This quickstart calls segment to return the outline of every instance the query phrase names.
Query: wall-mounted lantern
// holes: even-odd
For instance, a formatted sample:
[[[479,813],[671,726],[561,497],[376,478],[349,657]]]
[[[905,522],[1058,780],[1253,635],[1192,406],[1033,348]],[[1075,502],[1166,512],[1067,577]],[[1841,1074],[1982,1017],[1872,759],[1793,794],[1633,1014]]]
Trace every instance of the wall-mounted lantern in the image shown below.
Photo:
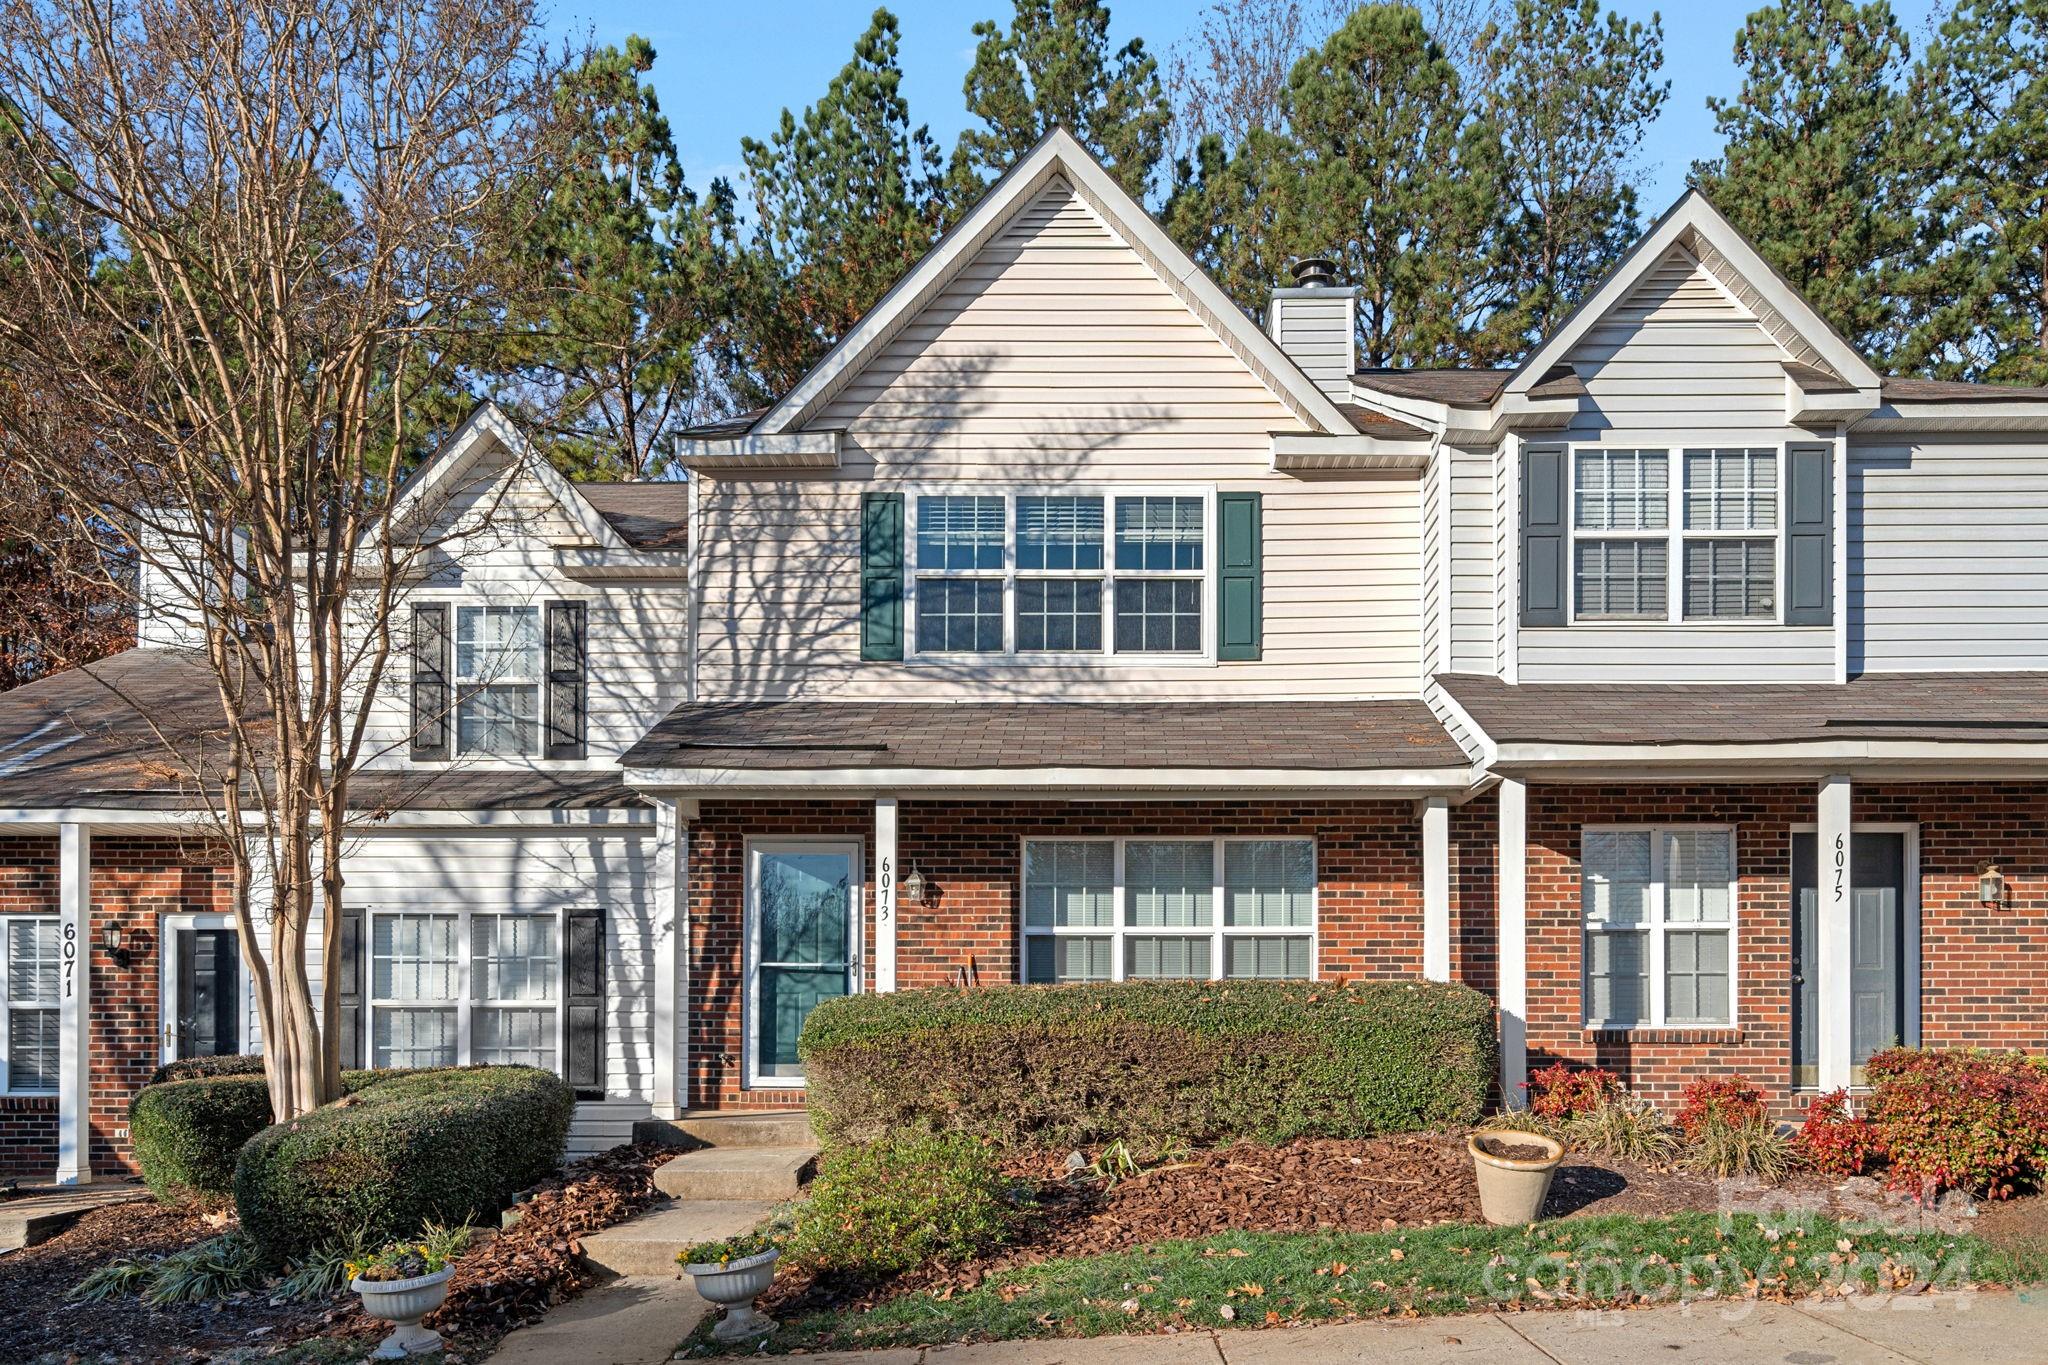
[[[2009,884],[1994,859],[1981,864],[1977,875],[1979,903],[1986,908],[2000,908],[2005,905],[2009,892]]]
[[[101,943],[103,950],[120,966],[125,968],[130,965],[130,954],[124,927],[117,921],[109,921],[103,928]]]
[[[936,886],[927,879],[914,863],[902,881],[900,888],[901,895],[911,903],[921,906],[930,906],[936,897]]]

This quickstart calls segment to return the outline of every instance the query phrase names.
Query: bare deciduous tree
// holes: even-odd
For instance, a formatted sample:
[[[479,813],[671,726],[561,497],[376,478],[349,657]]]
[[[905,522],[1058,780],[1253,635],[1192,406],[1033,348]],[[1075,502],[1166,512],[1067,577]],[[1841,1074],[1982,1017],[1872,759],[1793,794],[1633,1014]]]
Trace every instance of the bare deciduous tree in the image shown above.
[[[504,314],[529,179],[544,172],[557,62],[543,47],[533,0],[0,0],[0,136],[12,142],[10,174],[0,175],[0,383],[23,418],[0,429],[0,456],[64,498],[78,519],[124,541],[146,568],[188,585],[223,714],[225,758],[200,784],[233,858],[241,943],[257,998],[274,1113],[286,1119],[338,1095],[339,935],[325,935],[321,993],[314,997],[307,963],[318,906],[340,907],[349,794],[394,643],[394,608],[432,539],[393,523],[404,469],[450,420],[469,338]],[[258,886],[268,891],[270,953],[259,955],[252,908]]]

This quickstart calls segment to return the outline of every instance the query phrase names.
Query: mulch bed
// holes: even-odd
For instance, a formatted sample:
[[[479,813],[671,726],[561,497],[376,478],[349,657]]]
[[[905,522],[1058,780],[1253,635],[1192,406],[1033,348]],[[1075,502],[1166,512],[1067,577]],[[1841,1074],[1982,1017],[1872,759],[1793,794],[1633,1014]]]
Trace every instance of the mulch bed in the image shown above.
[[[976,1286],[989,1274],[1050,1259],[1101,1255],[1170,1240],[1199,1239],[1231,1231],[1294,1233],[1322,1231],[1368,1232],[1481,1220],[1476,1183],[1463,1132],[1354,1140],[1304,1139],[1274,1148],[1252,1144],[1198,1151],[1116,1182],[1070,1178],[1066,1152],[1025,1154],[1005,1163],[1006,1174],[1032,1187],[1039,1208],[1025,1237],[989,1259],[955,1267],[924,1267],[875,1285],[820,1281],[798,1271],[785,1271],[761,1302],[763,1310],[778,1317],[829,1308],[863,1308],[914,1290],[945,1295]],[[1555,1176],[1545,1213],[1551,1218],[1617,1214],[1652,1216],[1718,1208],[1721,1191],[1714,1179],[1682,1171],[1647,1168],[1571,1152]],[[1762,1195],[1830,1202],[1832,1186],[1821,1177],[1801,1173]]]
[[[275,1301],[260,1289],[208,1303],[153,1307],[132,1296],[98,1303],[69,1303],[64,1297],[88,1272],[120,1255],[165,1255],[233,1228],[232,1216],[139,1202],[95,1210],[42,1245],[0,1256],[0,1360],[72,1362],[199,1361],[237,1350],[253,1354],[316,1337],[360,1340],[367,1350],[389,1327],[362,1314],[352,1293],[312,1304]],[[575,1254],[578,1238],[638,1213],[659,1198],[652,1173],[673,1151],[628,1145],[585,1159],[531,1193],[514,1228],[482,1241],[459,1261],[447,1304],[427,1321],[449,1340],[448,1362],[479,1359],[506,1331],[532,1321],[588,1286],[594,1279]]]

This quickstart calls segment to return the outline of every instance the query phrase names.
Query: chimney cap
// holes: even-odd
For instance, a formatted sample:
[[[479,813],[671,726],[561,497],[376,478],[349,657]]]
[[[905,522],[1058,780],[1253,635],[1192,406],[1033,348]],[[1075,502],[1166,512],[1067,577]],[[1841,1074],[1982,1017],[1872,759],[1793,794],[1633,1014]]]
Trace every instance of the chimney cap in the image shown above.
[[[1289,267],[1294,286],[1304,288],[1325,288],[1334,286],[1336,282],[1336,263],[1330,258],[1322,256],[1307,256],[1294,259]]]

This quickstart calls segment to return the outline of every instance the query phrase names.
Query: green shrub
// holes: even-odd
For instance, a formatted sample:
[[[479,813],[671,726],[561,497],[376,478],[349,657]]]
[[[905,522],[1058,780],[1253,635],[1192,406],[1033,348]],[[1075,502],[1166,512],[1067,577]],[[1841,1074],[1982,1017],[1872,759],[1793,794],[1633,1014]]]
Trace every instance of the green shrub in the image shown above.
[[[165,1065],[155,1074],[161,1078],[138,1092],[129,1105],[131,1138],[146,1186],[161,1200],[170,1202],[189,1197],[225,1198],[231,1195],[235,1162],[243,1145],[271,1122],[271,1108],[260,1055],[190,1059]],[[343,1091],[353,1094],[367,1086],[417,1073],[409,1070],[350,1070],[342,1073]]]
[[[1766,1118],[1750,1117],[1730,1118],[1714,1117],[1701,1119],[1685,1141],[1684,1164],[1692,1170],[1717,1177],[1751,1176],[1775,1184],[1799,1165],[1803,1155],[1795,1140]]]
[[[1006,1145],[1092,1146],[1116,1140],[1218,1143],[1246,1137],[1275,1142],[1300,1135],[1349,1137],[1472,1122],[1482,1113],[1495,1065],[1494,1006],[1464,986],[1415,982],[1359,983],[1245,981],[944,989],[850,996],[825,1002],[810,1014],[800,1041],[813,1124],[827,1141],[864,1141],[922,1131],[958,1131]]]
[[[524,1067],[475,1067],[377,1078],[357,1092],[288,1123],[267,1127],[244,1145],[234,1173],[234,1198],[241,1222],[273,1266],[303,1255],[344,1228],[378,1241],[415,1236],[427,1222],[466,1223],[489,1217],[510,1203],[511,1197],[559,1169],[575,1101],[571,1089],[551,1072]]]
[[[907,1270],[930,1260],[952,1263],[971,1259],[1002,1243],[1017,1215],[995,1158],[984,1143],[961,1134],[905,1137],[837,1149],[826,1155],[806,1201],[798,1207],[786,1252],[793,1263],[819,1271],[866,1277]]]
[[[169,1202],[188,1197],[217,1198],[231,1194],[236,1158],[246,1142],[270,1124],[272,1114],[268,1085],[261,1076],[225,1075],[216,1077],[175,1080],[146,1087],[135,1095],[129,1106],[130,1137],[145,1184],[161,1200]]]
[[[2048,1074],[2020,1053],[1970,1049],[1924,1050],[1898,1048],[1871,1056],[1865,1071],[1873,1090],[1866,1111],[1888,1160],[1887,1181],[1895,1188],[1914,1192],[1952,1188],[2000,1199],[2048,1181]]]
[[[1652,1166],[1667,1164],[1680,1153],[1679,1132],[1653,1105],[1636,1097],[1618,1091],[1602,1096],[1594,1105],[1561,1122],[1561,1138],[1577,1150]]]
[[[173,1081],[231,1076],[262,1076],[264,1069],[264,1060],[261,1054],[227,1054],[176,1060],[160,1066],[152,1075],[148,1084],[154,1086]]]

